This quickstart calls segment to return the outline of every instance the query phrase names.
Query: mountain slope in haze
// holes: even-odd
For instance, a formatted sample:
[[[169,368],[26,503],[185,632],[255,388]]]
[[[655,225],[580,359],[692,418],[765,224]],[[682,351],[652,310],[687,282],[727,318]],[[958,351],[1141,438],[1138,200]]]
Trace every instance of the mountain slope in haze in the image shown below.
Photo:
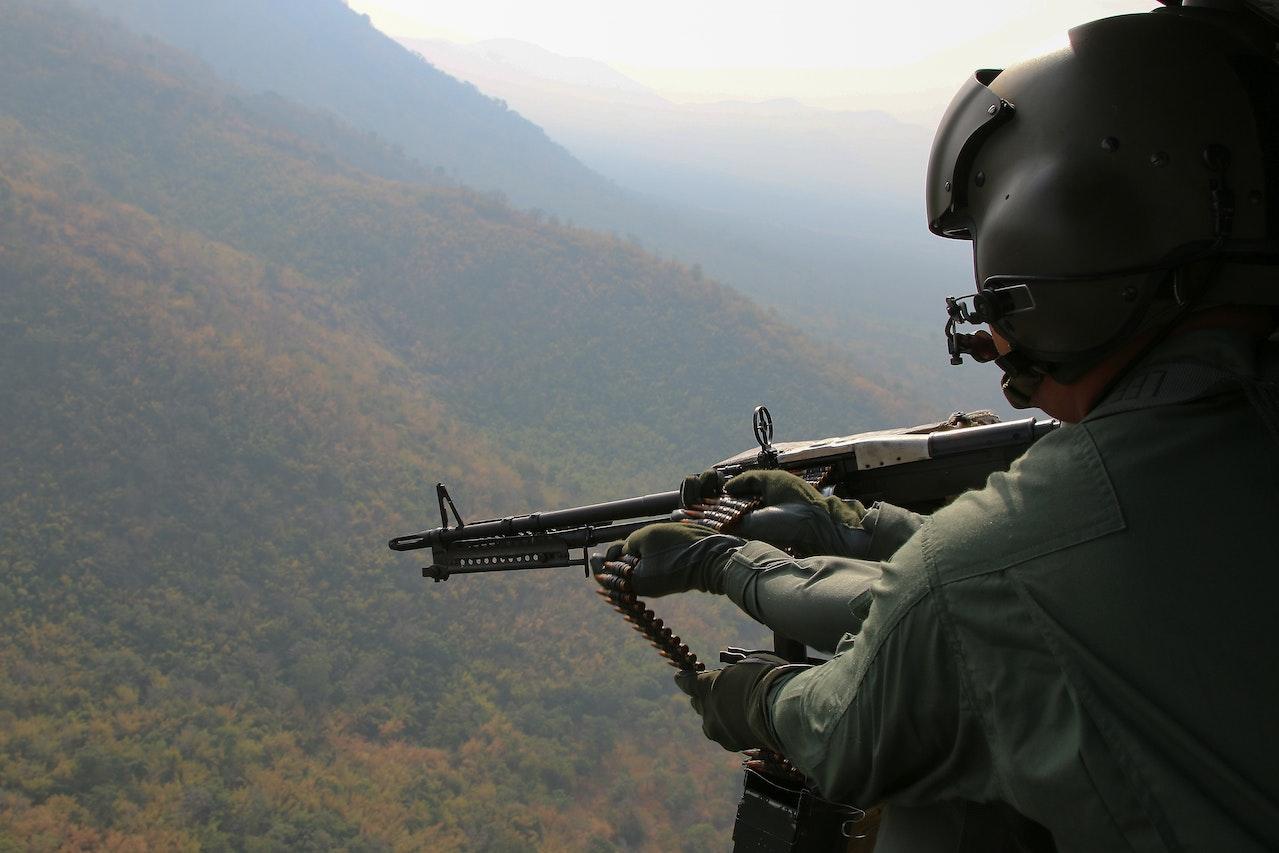
[[[619,457],[614,448],[628,446],[634,459],[664,459],[668,467],[695,468],[750,440],[746,425],[753,405],[768,401],[781,423],[830,434],[882,424],[898,403],[851,367],[723,288],[674,263],[656,261],[625,241],[544,223],[475,193],[378,180],[336,163],[324,153],[262,126],[215,82],[176,62],[162,73],[104,74],[107,58],[61,59],[24,44],[16,30],[4,65],[14,82],[6,107],[27,125],[51,132],[49,146],[81,161],[119,198],[163,218],[320,281],[332,282],[412,369],[431,375],[449,408],[490,430],[525,436],[530,446],[543,446],[552,458],[570,457],[610,483],[655,474],[646,463]]]
[[[131,27],[179,47],[207,62],[221,77],[251,93],[271,91],[303,105],[329,110],[357,128],[374,132],[432,171],[438,168],[445,175],[482,190],[500,190],[521,206],[563,209],[578,199],[615,195],[616,190],[545,136],[543,131],[496,100],[438,70],[381,34],[340,0],[230,0],[194,5],[155,0],[82,0],[110,17],[119,17]]]
[[[539,141],[508,128],[477,133],[473,114],[491,117],[502,105],[439,72],[375,30],[336,0],[178,4],[152,0],[86,0],[131,27],[197,53],[220,73],[252,92],[276,91],[336,115],[394,145],[431,172],[435,164],[447,162],[440,175],[483,189],[498,189],[520,205],[613,234],[689,264],[779,310],[808,333],[835,342],[859,341],[853,363],[885,375],[896,375],[942,409],[989,406],[997,383],[967,372],[947,370],[936,327],[947,279],[968,283],[969,268],[961,253],[926,235],[913,210],[907,226],[895,231],[882,227],[894,217],[880,200],[855,192],[819,201],[773,181],[763,192],[692,167],[622,158],[616,161],[639,191],[626,191],[576,163],[571,169]],[[682,193],[662,200],[651,192],[678,188]],[[720,161],[731,147],[709,152],[710,162]],[[922,161],[906,171],[911,177],[923,173]]]
[[[567,85],[579,90],[608,89],[631,96],[638,103],[656,103],[665,101],[651,89],[600,61],[579,57],[566,57],[517,39],[488,39],[465,47],[446,41],[397,37],[397,41],[414,50],[428,49],[423,55],[433,64],[456,77],[476,84],[483,90],[469,71],[459,75],[457,66],[450,61],[452,57],[440,53],[436,48],[456,48],[461,52],[477,54],[494,64],[508,67],[515,78],[535,78]],[[437,58],[446,58],[440,63]]]
[[[748,443],[742,421],[759,398],[790,414],[778,438],[908,421],[911,408],[730,291],[619,240],[551,224],[460,187],[423,185],[410,163],[324,116],[227,87],[191,59],[50,0],[0,0],[0,391],[0,849],[120,848],[195,849],[705,849],[726,843],[736,784],[732,758],[705,741],[663,666],[573,573],[473,578],[426,586],[409,563],[384,550],[386,537],[422,526],[427,484],[446,478],[470,515],[520,511],[657,488]],[[743,637],[741,621],[700,597],[661,605],[696,648]]]
[[[932,130],[896,120],[882,111],[819,110],[791,100],[675,104],[602,63],[556,55],[539,47],[508,39],[463,45],[445,41],[402,38],[402,42],[445,71],[503,99],[535,121],[589,165],[623,187],[638,188],[666,203],[706,211],[718,225],[713,237],[694,227],[687,235],[698,241],[707,269],[826,339],[858,341],[859,361],[883,375],[898,374],[918,387],[921,395],[949,407],[1004,406],[993,379],[981,371],[956,370],[947,363],[939,327],[944,318],[943,297],[971,289],[971,246],[934,237],[924,225],[923,183]],[[698,246],[680,248],[682,257],[697,257]],[[729,257],[712,253],[724,245]]]
[[[399,42],[423,55],[432,65],[513,105],[594,168],[625,186],[648,186],[661,166],[702,173],[745,186],[779,189],[832,204],[841,201],[850,206],[857,197],[879,213],[906,216],[918,228],[926,162],[933,135],[931,129],[903,122],[881,111],[841,111],[813,108],[790,99],[683,104],[672,102],[600,62],[560,56],[536,46],[510,39],[488,40],[465,45],[438,39],[401,38]],[[678,181],[659,182],[652,191],[664,197],[674,196]],[[644,182],[626,180],[628,167],[637,171],[647,163]]]

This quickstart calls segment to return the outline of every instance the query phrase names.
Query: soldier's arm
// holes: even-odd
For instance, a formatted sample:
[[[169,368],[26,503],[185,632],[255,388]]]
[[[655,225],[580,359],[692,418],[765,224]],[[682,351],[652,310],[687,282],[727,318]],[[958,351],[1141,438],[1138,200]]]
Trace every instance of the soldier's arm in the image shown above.
[[[870,604],[870,585],[881,576],[880,561],[892,555],[921,525],[924,517],[887,504],[873,506],[861,522],[868,535],[863,560],[837,556],[819,556],[797,559],[762,541],[752,541],[734,553],[724,574],[723,591],[748,615],[782,635],[802,641],[810,647],[826,653],[833,652],[846,634],[858,634]]]
[[[964,689],[956,652],[945,634],[940,602],[928,590],[922,574],[912,564],[883,563],[883,577],[876,584],[875,597],[860,636],[846,641],[831,662],[785,677],[770,693],[768,703],[769,723],[785,755],[817,782],[826,796],[861,805],[877,803],[887,798],[907,805],[959,798],[982,800],[997,797],[998,779],[978,717]]]

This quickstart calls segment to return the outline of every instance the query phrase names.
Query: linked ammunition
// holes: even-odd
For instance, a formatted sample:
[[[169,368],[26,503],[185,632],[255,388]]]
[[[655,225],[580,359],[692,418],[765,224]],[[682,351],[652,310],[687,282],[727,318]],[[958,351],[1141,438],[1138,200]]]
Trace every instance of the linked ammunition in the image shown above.
[[[681,670],[698,672],[704,671],[705,666],[673,630],[633,593],[632,580],[638,559],[630,555],[623,555],[617,560],[606,560],[594,576],[601,588],[596,591],[630,624],[654,646],[662,657]],[[737,499],[721,496],[689,508],[684,512],[688,523],[695,524],[721,533],[758,505],[758,501]]]

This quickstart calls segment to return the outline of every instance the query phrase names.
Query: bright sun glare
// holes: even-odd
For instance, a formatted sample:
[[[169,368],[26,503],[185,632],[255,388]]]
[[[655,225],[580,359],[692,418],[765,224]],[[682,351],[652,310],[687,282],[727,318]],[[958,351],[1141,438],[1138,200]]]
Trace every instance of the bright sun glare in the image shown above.
[[[989,0],[980,4],[957,4],[950,0],[918,0],[909,3],[830,0],[783,3],[776,0],[661,0],[629,5],[571,0],[554,0],[533,4],[517,0],[483,0],[426,6],[413,0],[348,0],[351,7],[370,16],[375,25],[390,35],[467,42],[498,38],[518,39],[563,55],[600,60],[670,97],[686,101],[714,97],[762,98],[793,97],[813,103],[836,104],[843,95],[891,98],[907,92],[948,91],[974,67],[998,67],[1061,46],[1070,27],[1104,15],[1147,11],[1157,5],[1149,0],[1051,0]]]

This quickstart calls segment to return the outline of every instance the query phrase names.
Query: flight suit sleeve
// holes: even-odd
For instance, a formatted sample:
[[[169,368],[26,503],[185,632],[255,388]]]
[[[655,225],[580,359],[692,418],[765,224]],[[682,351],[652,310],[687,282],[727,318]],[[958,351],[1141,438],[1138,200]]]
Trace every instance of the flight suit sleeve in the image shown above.
[[[824,796],[864,807],[886,799],[908,805],[959,798],[981,800],[992,798],[996,777],[988,744],[963,683],[955,648],[945,632],[941,601],[929,589],[921,561],[908,544],[906,559],[883,562],[866,622],[859,636],[846,638],[833,660],[788,677],[772,690],[769,698],[770,724],[787,757],[817,782]]]
[[[825,653],[833,653],[845,635],[858,633],[870,605],[870,586],[880,576],[880,563],[827,556],[798,559],[764,542],[751,541],[737,550],[730,559],[724,575],[724,593],[749,616],[779,633]]]
[[[764,542],[752,541],[736,552],[725,569],[724,592],[751,618],[818,651],[831,654],[846,635],[858,633],[870,607],[870,586],[880,575],[880,561],[890,556],[923,524],[924,516],[881,502],[868,511],[862,526],[872,534],[866,559],[820,556],[798,559]]]
[[[873,505],[863,518],[861,523],[861,527],[872,534],[868,550],[863,559],[874,561],[882,561],[891,558],[922,526],[926,517],[922,515],[885,502],[880,502]]]

